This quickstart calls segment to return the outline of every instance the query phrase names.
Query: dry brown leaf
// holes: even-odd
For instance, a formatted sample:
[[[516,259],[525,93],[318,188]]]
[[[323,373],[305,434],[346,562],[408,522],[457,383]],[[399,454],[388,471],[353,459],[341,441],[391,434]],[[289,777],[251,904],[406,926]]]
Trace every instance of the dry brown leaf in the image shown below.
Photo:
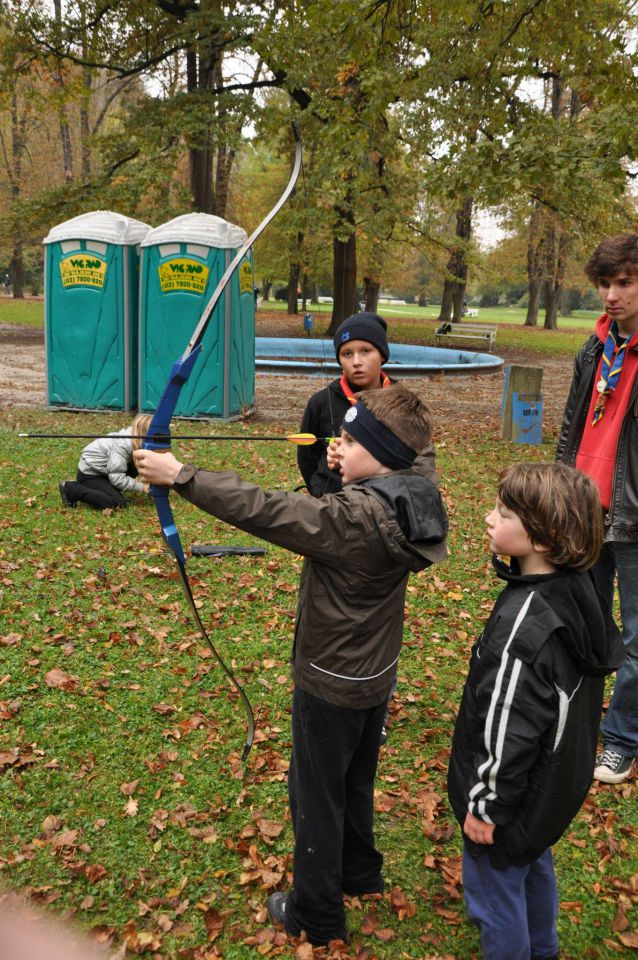
[[[60,689],[69,692],[76,692],[80,685],[80,681],[79,677],[71,675],[58,668],[54,668],[45,674],[45,682],[47,687],[54,689]]]

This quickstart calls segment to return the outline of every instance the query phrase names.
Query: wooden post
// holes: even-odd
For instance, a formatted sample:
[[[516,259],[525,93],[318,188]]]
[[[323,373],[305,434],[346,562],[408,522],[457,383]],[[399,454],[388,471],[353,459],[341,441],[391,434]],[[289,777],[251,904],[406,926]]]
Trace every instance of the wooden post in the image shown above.
[[[512,430],[513,408],[512,397],[514,393],[540,399],[541,395],[543,368],[518,365],[510,365],[506,369],[501,412],[501,438],[512,441]]]

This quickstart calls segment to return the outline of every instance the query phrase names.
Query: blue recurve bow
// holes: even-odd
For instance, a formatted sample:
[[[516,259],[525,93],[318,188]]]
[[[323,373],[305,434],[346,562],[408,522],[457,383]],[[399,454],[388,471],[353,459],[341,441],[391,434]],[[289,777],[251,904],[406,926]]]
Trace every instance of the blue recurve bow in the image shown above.
[[[233,274],[250,248],[258,237],[276,215],[292,193],[301,168],[302,158],[301,142],[297,130],[293,124],[295,143],[295,161],[289,181],[280,199],[238,251],[222,277],[205,307],[195,330],[183,354],[174,364],[142,445],[144,449],[163,451],[170,449],[171,443],[170,424],[181,389],[186,382],[201,351],[203,338],[216,306]],[[246,740],[242,755],[242,762],[248,757],[254,738],[254,715],[249,701],[243,689],[218,652],[206,631],[196,606],[187,574],[185,557],[169,499],[169,488],[151,484],[150,493],[154,500],[164,540],[175,562],[188,604],[202,637],[240,696],[245,710],[247,721]]]

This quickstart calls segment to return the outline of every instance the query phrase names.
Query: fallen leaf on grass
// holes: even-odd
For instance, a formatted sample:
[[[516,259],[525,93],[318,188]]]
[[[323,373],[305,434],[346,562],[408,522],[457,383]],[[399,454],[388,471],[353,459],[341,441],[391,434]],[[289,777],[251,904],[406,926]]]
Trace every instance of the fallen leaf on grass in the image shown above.
[[[306,941],[298,946],[295,952],[295,960],[313,960],[314,955],[314,951],[312,945]]]
[[[153,706],[153,710],[161,715],[165,715],[177,712],[177,706],[161,702]]]
[[[54,689],[60,689],[69,692],[76,692],[80,685],[80,679],[76,676],[68,674],[64,671],[58,668],[54,668],[45,674],[45,682],[47,687]]]
[[[266,819],[259,819],[257,822],[257,826],[262,837],[267,841],[271,841],[278,837],[284,829],[284,824],[280,822]]]
[[[126,796],[131,796],[135,791],[140,781],[138,778],[137,780],[129,782],[122,783],[119,788],[121,793],[122,793]]]
[[[59,831],[63,824],[63,820],[60,816],[50,815],[43,820],[41,828],[42,831],[45,835],[49,835]]]
[[[107,876],[107,870],[103,865],[99,864],[87,865],[84,872],[90,884],[95,883]]]
[[[22,638],[22,634],[10,633],[0,637],[0,646],[4,646],[6,647],[15,645],[19,643]]]
[[[398,886],[394,886],[391,891],[390,902],[391,907],[401,921],[407,918],[413,917],[416,913],[416,906],[409,902],[403,890]]]
[[[76,845],[79,832],[76,828],[73,830],[69,830],[59,833],[52,838],[51,844],[54,849],[59,849]]]

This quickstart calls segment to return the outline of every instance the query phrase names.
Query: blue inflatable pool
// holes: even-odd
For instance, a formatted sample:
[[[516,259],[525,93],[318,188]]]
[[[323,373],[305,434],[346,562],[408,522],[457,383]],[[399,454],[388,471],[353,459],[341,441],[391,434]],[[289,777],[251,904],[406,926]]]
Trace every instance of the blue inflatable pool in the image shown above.
[[[387,373],[400,379],[421,377],[442,372],[448,375],[466,375],[480,373],[494,373],[502,367],[503,359],[491,354],[406,344],[390,343],[390,360],[383,367]],[[274,338],[256,337],[256,371],[262,373],[317,376],[338,375],[341,369],[335,358],[333,340],[306,338]]]

